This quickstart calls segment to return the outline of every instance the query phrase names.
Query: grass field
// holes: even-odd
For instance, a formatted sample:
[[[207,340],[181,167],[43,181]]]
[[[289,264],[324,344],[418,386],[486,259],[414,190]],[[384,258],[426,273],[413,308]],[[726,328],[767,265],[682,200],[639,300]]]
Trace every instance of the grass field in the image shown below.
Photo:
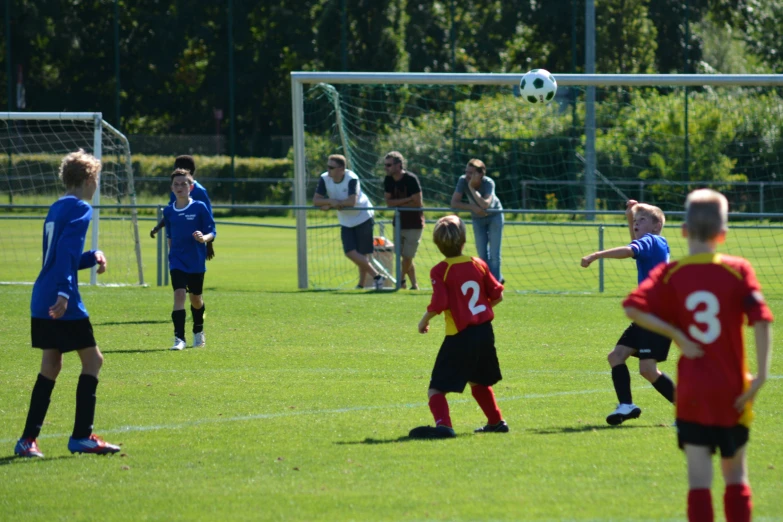
[[[83,292],[105,360],[99,388],[95,432],[122,446],[122,453],[111,457],[71,456],[65,448],[72,428],[78,356],[67,355],[39,443],[47,458],[33,461],[12,458],[13,446],[21,432],[41,354],[29,348],[29,285],[0,285],[0,449],[0,520],[561,520],[600,521],[684,520],[686,483],[684,456],[676,447],[672,408],[640,376],[632,374],[634,400],[644,411],[640,419],[612,429],[603,421],[616,402],[605,357],[627,324],[616,295],[543,295],[510,293],[497,310],[495,329],[504,379],[494,388],[511,433],[473,435],[486,420],[469,393],[449,396],[457,440],[410,441],[406,433],[415,426],[432,423],[426,396],[429,374],[444,332],[442,318],[434,319],[431,334],[419,335],[415,327],[429,300],[429,292],[296,291],[292,235],[283,230],[223,226],[205,282],[207,348],[171,353],[171,288],[85,288]],[[748,452],[756,521],[783,520],[783,374],[773,361],[773,377],[760,394]],[[717,476],[713,492],[719,521],[722,517],[722,480]],[[783,301],[775,296],[769,303],[778,317],[783,317]],[[662,370],[675,374],[675,352]],[[145,258],[154,259],[154,251],[145,247]]]

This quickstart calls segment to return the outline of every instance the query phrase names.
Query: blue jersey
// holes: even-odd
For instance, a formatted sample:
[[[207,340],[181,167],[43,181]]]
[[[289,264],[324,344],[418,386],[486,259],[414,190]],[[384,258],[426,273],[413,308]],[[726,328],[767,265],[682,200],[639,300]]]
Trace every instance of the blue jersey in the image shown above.
[[[632,249],[637,266],[639,284],[646,279],[650,271],[656,266],[662,262],[668,262],[670,255],[670,248],[665,238],[661,236],[648,233],[641,238],[633,241],[629,245]]]
[[[208,195],[206,189],[198,181],[194,180],[193,183],[193,187],[190,193],[190,197],[194,200],[204,202],[211,215],[212,211],[211,202]],[[176,201],[176,197],[173,191],[170,194],[170,205]]]
[[[95,251],[83,252],[86,235],[92,216],[92,207],[87,203],[73,196],[64,196],[50,206],[44,225],[43,242],[42,268],[33,288],[31,303],[31,316],[35,318],[50,319],[49,308],[55,304],[59,295],[68,298],[68,306],[65,313],[59,320],[77,320],[87,318],[88,313],[81,299],[78,287],[78,270],[96,266]]]
[[[206,269],[206,244],[198,242],[193,236],[194,231],[200,231],[204,235],[211,233],[216,235],[215,223],[211,213],[208,208],[203,202],[190,199],[188,205],[180,209],[175,208],[175,204],[171,204],[164,209],[163,214],[167,236],[171,241],[169,252],[169,266],[171,270],[177,269],[187,273],[204,273]]]

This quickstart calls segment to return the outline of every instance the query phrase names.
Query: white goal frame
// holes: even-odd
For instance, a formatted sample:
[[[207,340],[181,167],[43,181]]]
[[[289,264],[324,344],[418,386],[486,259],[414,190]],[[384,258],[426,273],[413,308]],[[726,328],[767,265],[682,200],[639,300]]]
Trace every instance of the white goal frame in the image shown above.
[[[50,120],[63,121],[93,121],[93,155],[101,161],[103,154],[103,132],[113,135],[120,141],[125,150],[125,165],[128,193],[131,205],[130,211],[134,238],[134,246],[138,275],[138,284],[143,285],[144,281],[142,258],[138,227],[138,211],[136,207],[136,200],[129,142],[126,136],[104,120],[101,112],[0,112],[0,120],[21,121],[37,120],[42,121]],[[98,249],[100,222],[100,200],[101,194],[100,184],[92,199],[93,211],[91,242],[91,249]],[[97,267],[93,267],[91,270],[90,285],[97,285]]]
[[[294,164],[294,204],[299,207],[309,206],[306,189],[304,109],[304,84],[399,84],[462,85],[518,85],[524,73],[504,74],[488,74],[458,73],[450,74],[422,73],[317,72],[296,71],[291,73]],[[555,74],[559,86],[587,86],[585,128],[585,164],[586,212],[595,211],[596,186],[595,123],[595,87],[618,86],[761,86],[778,87],[783,86],[783,74],[741,75],[718,74],[714,75],[689,74]],[[297,235],[298,288],[305,290],[308,286],[306,219],[306,210],[298,209],[296,213]]]

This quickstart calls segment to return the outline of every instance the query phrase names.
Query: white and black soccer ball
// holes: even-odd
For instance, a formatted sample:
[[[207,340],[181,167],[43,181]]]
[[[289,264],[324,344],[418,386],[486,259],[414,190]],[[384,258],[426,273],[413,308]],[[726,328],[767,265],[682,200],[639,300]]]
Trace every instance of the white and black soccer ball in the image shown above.
[[[523,99],[527,102],[533,104],[545,104],[551,101],[555,96],[557,89],[557,83],[553,75],[548,71],[544,69],[533,69],[526,73],[522,78],[520,82],[520,92]]]

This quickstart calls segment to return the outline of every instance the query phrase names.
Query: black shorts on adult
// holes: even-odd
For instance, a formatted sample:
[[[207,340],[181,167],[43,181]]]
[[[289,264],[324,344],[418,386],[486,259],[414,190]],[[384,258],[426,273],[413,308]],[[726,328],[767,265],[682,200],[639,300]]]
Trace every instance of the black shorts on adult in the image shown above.
[[[471,382],[487,386],[493,385],[502,379],[494,341],[494,332],[490,321],[479,325],[469,326],[457,334],[445,337],[438,354],[432,373],[429,387],[445,392],[463,392],[467,383]]]
[[[74,320],[62,320],[31,318],[31,331],[32,347],[43,349],[56,349],[62,353],[65,353],[91,347],[97,346],[89,318]]]
[[[616,344],[621,345],[637,350],[632,356],[637,357],[641,360],[646,359],[654,359],[659,362],[667,360],[671,342],[669,338],[643,328],[631,322],[631,325],[626,329]]]
[[[364,255],[372,254],[374,250],[373,241],[373,232],[374,222],[372,218],[356,226],[352,227],[341,226],[341,237],[343,245],[344,253],[354,250]]]
[[[677,419],[676,423],[678,434],[678,445],[682,450],[685,444],[709,447],[713,455],[718,447],[722,458],[731,458],[749,441],[749,428],[739,424],[733,427],[706,426],[701,424],[684,421]]]
[[[188,292],[194,295],[202,295],[203,291],[203,285],[205,273],[189,273],[176,269],[172,269],[170,272],[171,283],[174,290],[180,289],[184,288]]]

